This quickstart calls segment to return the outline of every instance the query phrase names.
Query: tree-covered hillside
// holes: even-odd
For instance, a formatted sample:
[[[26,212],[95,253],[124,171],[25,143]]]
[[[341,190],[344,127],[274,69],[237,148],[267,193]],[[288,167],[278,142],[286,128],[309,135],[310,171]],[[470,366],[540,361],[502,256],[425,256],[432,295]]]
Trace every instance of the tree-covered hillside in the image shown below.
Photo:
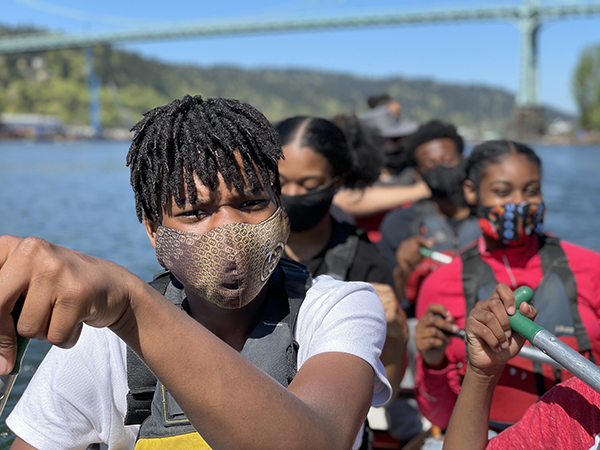
[[[432,118],[448,119],[458,125],[501,130],[513,111],[514,96],[504,91],[484,86],[469,86],[441,83],[430,80],[410,80],[398,77],[381,79],[363,78],[349,75],[293,69],[268,69],[246,70],[234,67],[203,67],[167,64],[108,47],[99,47],[94,50],[96,75],[101,79],[102,126],[128,126],[137,121],[143,112],[189,93],[210,97],[219,96],[237,98],[251,103],[273,120],[299,114],[329,116],[342,112],[362,112],[366,110],[366,97],[386,92],[402,101],[404,118],[422,121]],[[59,115],[67,124],[87,124],[89,120],[85,59],[83,50],[62,50],[18,55],[0,55],[0,112],[38,113]],[[2,28],[0,34],[28,31]],[[563,114],[547,110],[548,119]]]

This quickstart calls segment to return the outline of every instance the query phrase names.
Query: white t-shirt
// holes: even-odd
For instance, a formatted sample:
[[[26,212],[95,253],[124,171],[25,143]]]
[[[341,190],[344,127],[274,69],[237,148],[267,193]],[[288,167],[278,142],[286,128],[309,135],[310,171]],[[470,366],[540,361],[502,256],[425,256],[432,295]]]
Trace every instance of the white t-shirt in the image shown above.
[[[128,391],[126,369],[126,344],[108,329],[97,329],[84,326],[80,339],[74,347],[68,350],[52,347],[6,422],[13,432],[26,442],[39,450],[84,449],[91,443],[105,443],[110,450],[133,449],[139,426],[124,426],[123,422],[126,409],[126,395]],[[299,311],[295,333],[299,348],[297,365],[299,369],[311,356],[327,352],[344,352],[360,357],[373,367],[375,374],[373,406],[385,403],[391,395],[391,389],[379,358],[385,338],[386,324],[383,308],[372,287],[365,283],[336,281],[326,275],[316,278]]]

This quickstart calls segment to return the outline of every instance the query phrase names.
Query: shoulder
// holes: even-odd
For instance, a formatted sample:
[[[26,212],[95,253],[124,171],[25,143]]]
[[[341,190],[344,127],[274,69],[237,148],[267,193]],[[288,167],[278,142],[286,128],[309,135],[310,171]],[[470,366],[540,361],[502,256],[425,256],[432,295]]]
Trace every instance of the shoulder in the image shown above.
[[[581,292],[581,288],[591,288],[595,290],[600,289],[600,254],[589,249],[561,240],[560,244],[567,258],[570,267],[578,282],[578,291]],[[591,297],[597,297],[594,293]]]
[[[562,240],[560,240],[560,245],[569,260],[570,263],[578,263],[584,265],[592,265],[598,267],[598,264],[600,264],[600,254],[590,249]]]
[[[99,329],[84,325],[79,339],[75,346],[69,349],[63,349],[56,347],[52,347],[40,366],[34,377],[42,379],[36,380],[39,388],[45,387],[39,385],[41,381],[49,382],[55,388],[62,388],[66,390],[89,389],[89,386],[82,386],[84,381],[96,384],[103,383],[109,384],[114,377],[124,379],[126,375],[126,357],[127,347],[116,335],[106,328]],[[79,381],[76,386],[65,384],[61,381],[70,379]]]
[[[382,223],[381,228],[390,231],[396,226],[400,224],[407,224],[411,222],[415,214],[415,205],[413,205],[403,208],[399,208],[393,211],[388,212],[384,217]]]
[[[580,379],[576,377],[572,377],[566,381],[559,384],[545,394],[541,399],[542,402],[553,404],[555,403],[564,408],[568,405],[574,410],[585,408],[594,408],[597,412],[600,405],[600,394]],[[600,419],[600,413],[597,413],[599,421]]]
[[[313,285],[308,291],[299,312],[295,335],[299,344],[298,363],[299,367],[311,357],[321,353],[336,352],[348,353],[363,359],[373,367],[376,377],[374,402],[380,404],[386,401],[390,392],[384,369],[379,359],[385,339],[386,325],[384,310],[372,286],[366,283],[337,281],[327,276],[316,277]]]
[[[84,325],[80,338],[75,346],[70,349],[52,348],[43,361],[8,419],[7,423],[15,433],[37,448],[69,448],[95,442],[115,443],[129,442],[135,431],[115,426],[116,422],[122,424],[126,405],[127,384],[126,375],[126,346],[110,330],[92,328]]]
[[[78,366],[102,366],[109,364],[117,363],[126,360],[126,345],[111,330],[104,328],[95,328],[84,325],[79,339],[75,346],[69,349],[63,349],[56,347],[52,347],[47,357],[50,361],[60,361],[64,359],[72,360]],[[69,371],[73,369],[73,365],[67,368],[57,364],[56,368],[65,371]]]
[[[359,280],[369,282],[378,282],[382,283],[393,284],[393,279],[392,270],[389,264],[375,244],[361,239],[358,245],[354,263],[348,274],[349,280]]]
[[[303,320],[309,320],[314,323],[315,320],[322,319],[332,312],[346,314],[354,314],[358,308],[366,308],[365,312],[372,313],[376,316],[381,314],[385,323],[385,316],[381,305],[373,287],[367,283],[361,282],[344,282],[336,280],[328,276],[324,275],[314,279],[312,287],[307,291],[305,299],[300,309],[298,320],[299,324]]]
[[[380,226],[381,236],[381,240],[378,245],[382,250],[389,249],[395,250],[401,242],[411,236],[411,225],[415,212],[415,206],[411,205],[410,207],[397,209],[386,214]]]

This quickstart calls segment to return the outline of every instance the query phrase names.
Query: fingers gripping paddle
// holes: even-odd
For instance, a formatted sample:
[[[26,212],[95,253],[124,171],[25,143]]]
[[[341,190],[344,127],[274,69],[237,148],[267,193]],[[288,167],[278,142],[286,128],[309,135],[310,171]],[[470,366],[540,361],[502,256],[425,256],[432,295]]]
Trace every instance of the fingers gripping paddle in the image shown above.
[[[2,413],[21,367],[21,363],[24,355],[29,343],[29,339],[21,336],[17,334],[17,353],[14,368],[8,375],[0,376],[0,414]],[[16,330],[17,323],[23,306],[24,298],[20,297],[15,306],[12,312],[12,315],[14,319],[15,329]]]
[[[530,301],[533,297],[533,291],[527,287],[521,287],[514,291],[516,302],[516,313],[509,318],[512,329],[516,331],[532,343],[531,344],[552,358],[566,369],[586,383],[595,390],[600,393],[600,368],[583,356],[561,341],[554,335],[545,329],[536,324],[519,312],[519,307],[521,303]]]

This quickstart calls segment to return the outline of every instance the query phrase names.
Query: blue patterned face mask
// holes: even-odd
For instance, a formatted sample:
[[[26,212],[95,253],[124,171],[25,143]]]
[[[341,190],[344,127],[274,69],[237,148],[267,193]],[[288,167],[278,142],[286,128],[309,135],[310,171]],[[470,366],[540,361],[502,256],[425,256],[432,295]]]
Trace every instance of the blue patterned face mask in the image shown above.
[[[543,202],[524,202],[519,204],[511,203],[489,207],[478,207],[478,218],[480,226],[484,235],[510,246],[517,246],[522,245],[528,241],[532,234],[537,234],[541,233],[545,210]]]

